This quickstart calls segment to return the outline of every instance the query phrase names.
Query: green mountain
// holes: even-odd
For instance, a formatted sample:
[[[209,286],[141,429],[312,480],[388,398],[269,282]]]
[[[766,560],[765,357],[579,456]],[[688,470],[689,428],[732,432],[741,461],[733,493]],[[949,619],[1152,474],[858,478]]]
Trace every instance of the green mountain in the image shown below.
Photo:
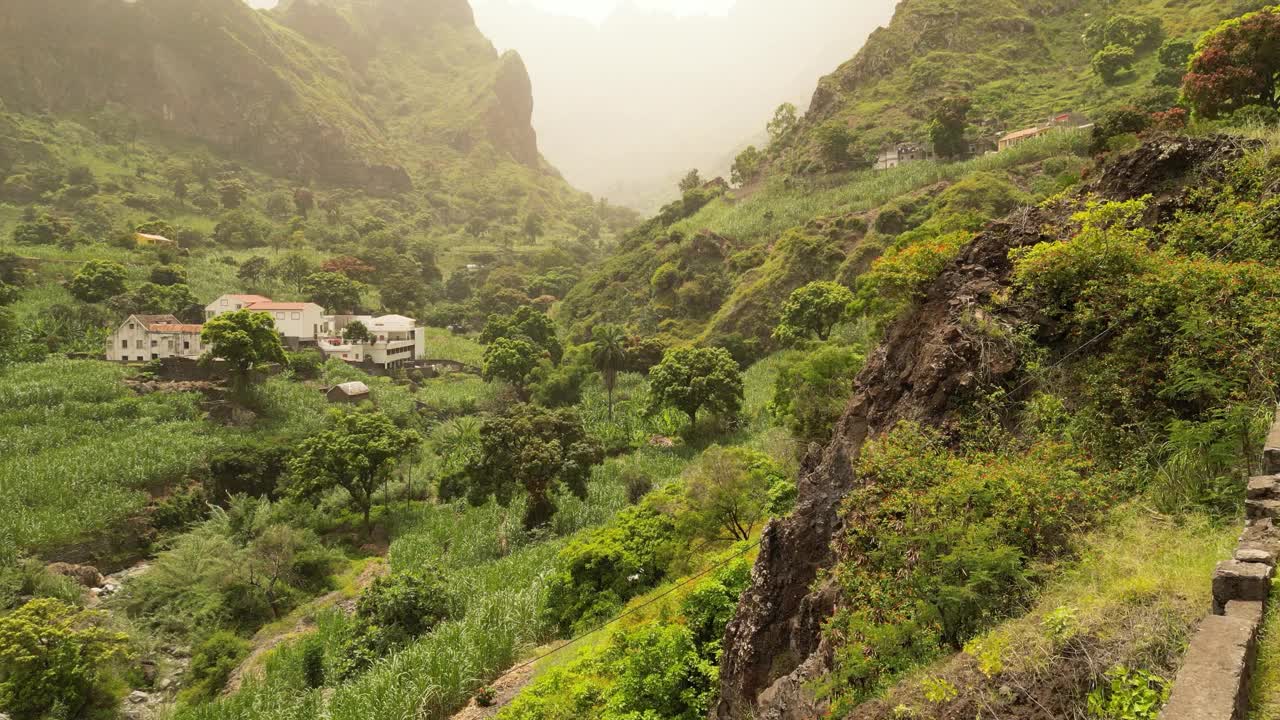
[[[239,162],[284,184],[342,188],[425,204],[441,222],[461,224],[476,217],[497,223],[528,211],[561,218],[569,207],[588,208],[590,200],[572,191],[541,158],[530,122],[533,102],[529,78],[518,54],[499,55],[477,29],[466,0],[340,2],[296,0],[271,11],[255,11],[239,0],[142,0],[130,3],[97,0],[56,4],[22,0],[9,5],[0,34],[0,93],[11,126],[0,159],[0,172],[11,175],[16,165],[40,160],[33,143],[58,148],[57,130],[39,139],[12,129],[18,118],[75,121],[96,135],[97,144],[168,144],[162,154],[184,156],[173,144],[198,143],[220,158]]]
[[[1047,163],[1056,175],[1078,164],[1070,141],[1048,139],[1034,151],[1024,148],[963,163],[924,163],[883,172],[855,168],[869,163],[879,149],[897,141],[924,142],[934,108],[948,95],[970,97],[969,133],[991,138],[1045,121],[1051,114],[1070,111],[1094,118],[1106,108],[1129,104],[1162,111],[1177,102],[1177,89],[1154,82],[1161,67],[1154,49],[1167,38],[1193,39],[1239,9],[1211,0],[1189,0],[1177,3],[1013,0],[904,0],[890,25],[875,31],[854,58],[820,81],[808,111],[776,132],[743,188],[729,191],[715,184],[687,194],[627,238],[620,250],[567,297],[563,315],[580,331],[602,320],[632,323],[645,332],[665,335],[671,343],[692,340],[738,347],[741,358],[754,358],[776,347],[770,338],[781,304],[792,290],[814,279],[838,279],[850,283],[893,243],[905,216],[907,228],[919,226],[934,212],[939,192],[978,169],[990,171],[1019,192],[1042,196],[1054,191],[1052,180],[1036,180]],[[1157,26],[1129,72],[1116,84],[1103,83],[1091,69],[1092,50],[1085,30],[1116,17],[1147,18]],[[695,258],[700,238],[712,238],[717,249],[714,273],[703,272]],[[962,226],[975,230],[980,224],[971,216]],[[876,223],[888,208],[894,222]],[[831,161],[832,136],[841,160]],[[1002,200],[986,212],[1007,206]]]
[[[330,4],[300,0],[275,13],[256,12],[237,0],[145,1],[135,3],[103,2],[59,4],[18,2],[3,30],[4,70],[0,72],[0,91],[11,111],[93,114],[112,103],[161,131],[205,141],[281,175],[392,192],[413,188],[410,172],[422,172],[421,162],[446,148],[459,157],[483,141],[529,167],[538,167],[536,144],[528,124],[532,102],[518,56],[498,57],[475,28],[466,2]],[[489,118],[473,138],[467,132],[477,115]]]

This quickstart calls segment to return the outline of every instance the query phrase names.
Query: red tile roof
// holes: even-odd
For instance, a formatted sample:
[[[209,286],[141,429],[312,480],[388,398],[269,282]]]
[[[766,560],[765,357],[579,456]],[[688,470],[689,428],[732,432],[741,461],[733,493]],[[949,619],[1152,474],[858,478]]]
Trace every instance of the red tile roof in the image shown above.
[[[149,330],[156,332],[189,333],[200,333],[203,326],[198,324],[154,324],[149,326]]]
[[[310,305],[307,303],[293,303],[267,301],[263,302],[256,302],[246,307],[246,309],[257,311],[284,310],[305,310]]]
[[[245,294],[230,294],[226,297],[237,299],[247,303],[267,303],[272,302],[271,298],[259,295]]]

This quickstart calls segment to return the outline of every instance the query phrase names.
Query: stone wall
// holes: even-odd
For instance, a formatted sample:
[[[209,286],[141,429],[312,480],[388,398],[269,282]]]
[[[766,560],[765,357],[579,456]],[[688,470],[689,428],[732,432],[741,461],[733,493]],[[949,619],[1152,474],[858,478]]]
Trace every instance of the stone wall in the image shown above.
[[[1263,475],[1250,478],[1246,498],[1246,526],[1233,557],[1219,563],[1214,572],[1212,613],[1201,623],[1191,641],[1167,703],[1161,715],[1161,720],[1243,720],[1248,716],[1251,682],[1259,634],[1280,548],[1280,466],[1280,415],[1279,411],[1265,443],[1263,455]]]

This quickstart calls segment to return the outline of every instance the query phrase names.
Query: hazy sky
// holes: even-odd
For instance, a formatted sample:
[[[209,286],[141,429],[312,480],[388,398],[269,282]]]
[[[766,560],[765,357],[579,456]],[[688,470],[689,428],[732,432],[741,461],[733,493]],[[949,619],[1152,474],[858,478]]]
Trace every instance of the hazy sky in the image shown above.
[[[622,4],[623,0],[522,0],[523,4],[532,5],[544,11],[562,15],[584,18],[597,23],[603,22],[618,6]],[[724,14],[735,4],[736,0],[630,0],[632,4],[648,10],[667,12],[678,16],[697,15],[715,15]],[[270,8],[277,4],[279,0],[246,0],[251,6],[259,8]],[[483,5],[490,4],[492,0],[472,0],[472,5]]]
[[[521,4],[532,5],[544,11],[561,15],[580,17],[598,23],[602,22],[621,4],[623,0],[521,0]],[[737,0],[630,0],[631,4],[649,10],[664,12],[680,16],[697,15],[721,15],[727,13]],[[473,5],[480,6],[492,4],[492,0],[473,0]]]

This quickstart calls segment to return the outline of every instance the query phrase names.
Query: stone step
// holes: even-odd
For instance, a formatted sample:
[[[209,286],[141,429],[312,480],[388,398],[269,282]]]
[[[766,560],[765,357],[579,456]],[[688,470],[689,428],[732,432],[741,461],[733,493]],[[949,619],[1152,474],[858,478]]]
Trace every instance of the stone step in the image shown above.
[[[1248,713],[1249,697],[1249,679],[1257,646],[1257,635],[1263,613],[1262,602],[1248,603],[1231,602],[1225,610],[1228,614],[1209,616],[1203,621],[1193,637],[1167,703],[1160,714],[1161,720],[1244,720]]]
[[[1235,557],[1236,561],[1247,563],[1259,563],[1267,565],[1274,568],[1276,563],[1275,553],[1269,550],[1255,547],[1241,547],[1236,550]]]
[[[1273,500],[1280,499],[1280,476],[1274,475],[1263,475],[1249,478],[1247,489],[1247,499],[1254,500]]]
[[[1280,519],[1280,500],[1266,499],[1250,499],[1246,501],[1246,517],[1251,520],[1270,519]]]
[[[1269,431],[1264,443],[1263,456],[1263,473],[1269,475],[1280,474],[1280,408],[1278,408],[1275,420]]]
[[[1232,601],[1265,602],[1268,598],[1274,568],[1263,563],[1243,562],[1234,559],[1220,562],[1216,567],[1213,578],[1213,611],[1215,615],[1223,615],[1228,602]]]

